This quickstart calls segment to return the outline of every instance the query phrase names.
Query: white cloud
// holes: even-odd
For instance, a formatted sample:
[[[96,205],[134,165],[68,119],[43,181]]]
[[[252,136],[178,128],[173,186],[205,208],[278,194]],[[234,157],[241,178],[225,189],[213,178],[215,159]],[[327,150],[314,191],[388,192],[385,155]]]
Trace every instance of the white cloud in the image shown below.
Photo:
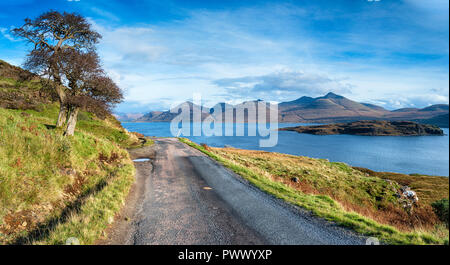
[[[301,95],[316,96],[325,94],[331,91],[338,93],[343,93],[350,94],[353,86],[344,80],[327,76],[327,75],[315,73],[306,73],[302,71],[293,71],[285,69],[286,70],[279,71],[264,75],[256,76],[248,76],[232,78],[217,79],[213,83],[220,87],[224,88],[229,94],[233,95],[238,94],[242,96],[250,96],[254,98],[261,98],[264,96],[264,100],[280,100],[293,95]]]
[[[6,28],[0,27],[0,33],[2,36],[10,41],[16,42],[19,41],[19,40],[15,38],[10,34],[10,30],[9,30]]]
[[[395,109],[404,108],[421,108],[435,104],[449,104],[449,98],[450,97],[436,94],[423,94],[419,95],[408,95],[400,97],[389,99],[370,100],[367,102],[379,105],[391,110]]]

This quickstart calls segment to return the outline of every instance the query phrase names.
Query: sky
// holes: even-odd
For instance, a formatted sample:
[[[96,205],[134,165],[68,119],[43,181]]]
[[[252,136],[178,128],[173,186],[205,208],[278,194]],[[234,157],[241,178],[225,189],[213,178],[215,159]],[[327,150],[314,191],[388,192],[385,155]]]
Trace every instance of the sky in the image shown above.
[[[200,93],[205,105],[211,106],[218,102],[234,104],[249,100],[261,99],[274,102],[290,101],[303,96],[319,96],[332,92],[360,102],[374,103],[389,109],[408,107],[420,107],[449,102],[449,0],[314,0],[280,1],[258,0],[251,1],[227,0],[216,1],[184,0],[169,1],[137,0],[120,1],[115,0],[0,0],[0,59],[19,66],[23,63],[30,48],[24,41],[11,35],[10,29],[21,26],[25,18],[34,18],[49,10],[75,12],[87,17],[92,25],[103,37],[97,47],[104,69],[125,92],[125,101],[116,107],[116,111],[133,113],[167,109],[175,104],[191,99],[194,93]]]

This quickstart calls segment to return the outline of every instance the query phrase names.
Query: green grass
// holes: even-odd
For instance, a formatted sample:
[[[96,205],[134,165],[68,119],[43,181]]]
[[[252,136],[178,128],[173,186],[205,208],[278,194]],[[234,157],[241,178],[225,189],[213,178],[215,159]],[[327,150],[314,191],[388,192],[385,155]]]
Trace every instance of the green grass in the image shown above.
[[[93,244],[95,240],[102,236],[103,232],[107,226],[113,222],[115,215],[125,203],[125,198],[129,191],[129,188],[134,181],[134,167],[128,165],[115,172],[112,178],[105,183],[105,187],[98,192],[86,198],[78,210],[77,214],[71,215],[63,222],[54,227],[49,235],[42,239],[33,241],[33,244],[65,244],[67,238],[74,237],[78,239],[81,244]]]
[[[77,237],[83,245],[93,243],[107,226],[120,208],[134,180],[134,166],[125,148],[136,146],[139,142],[135,136],[125,131],[113,117],[101,121],[89,113],[84,112],[80,114],[80,121],[73,137],[63,137],[61,131],[52,127],[56,120],[58,109],[56,105],[46,106],[41,112],[30,110],[11,110],[0,108],[0,243],[53,244],[63,244],[68,237]]]
[[[239,149],[229,149],[211,148],[199,145],[180,137],[180,141],[199,150],[214,159],[241,176],[260,189],[287,202],[304,208],[323,218],[354,230],[359,233],[369,236],[374,236],[386,243],[391,244],[448,244],[448,230],[441,235],[427,231],[416,230],[409,232],[403,232],[393,226],[380,223],[359,213],[347,209],[347,205],[341,203],[348,201],[352,203],[364,207],[376,207],[382,204],[395,203],[391,189],[386,186],[387,182],[379,178],[367,176],[343,163],[332,163],[322,160],[256,151],[249,151],[241,150],[237,154],[232,152]],[[287,181],[294,176],[300,176],[300,183],[298,188]],[[377,194],[383,194],[384,198],[380,203],[375,198]],[[294,164],[298,164],[301,160],[302,166],[298,167],[288,167]],[[303,192],[302,188],[311,189],[311,192]],[[338,203],[333,197],[341,199]],[[396,188],[399,184],[393,183]],[[436,229],[442,232],[441,227]],[[336,188],[330,190],[330,186]]]

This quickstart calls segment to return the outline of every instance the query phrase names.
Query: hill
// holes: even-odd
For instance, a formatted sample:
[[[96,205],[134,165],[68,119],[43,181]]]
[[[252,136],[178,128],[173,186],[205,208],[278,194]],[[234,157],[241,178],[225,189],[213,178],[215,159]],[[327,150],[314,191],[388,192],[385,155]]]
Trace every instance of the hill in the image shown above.
[[[408,120],[427,120],[431,121],[435,117],[447,114],[448,116],[449,110],[449,106],[444,104],[438,104],[430,106],[421,109],[415,108],[407,108],[395,110],[387,114],[385,117],[392,120],[401,120],[399,119]],[[448,118],[446,122],[441,119],[440,122],[444,122],[448,129]]]
[[[449,113],[446,114],[438,115],[431,118],[425,119],[416,119],[412,121],[414,121],[426,124],[429,124],[437,126],[444,128],[448,128],[449,126]]]
[[[18,67],[10,65],[4,61],[0,60],[0,107],[14,109],[18,109],[27,110],[25,109],[41,110],[43,105],[52,102],[52,98],[50,94],[43,91],[41,83],[43,80],[35,75]]]
[[[66,238],[77,237],[81,244],[90,244],[99,237],[108,224],[112,222],[131,186],[134,181],[134,167],[126,149],[142,145],[137,136],[126,131],[111,114],[102,120],[93,114],[85,111],[80,112],[76,131],[74,137],[63,137],[61,130],[55,128],[59,108],[52,98],[41,91],[41,79],[19,68],[0,61],[0,179],[0,244],[65,244]]]

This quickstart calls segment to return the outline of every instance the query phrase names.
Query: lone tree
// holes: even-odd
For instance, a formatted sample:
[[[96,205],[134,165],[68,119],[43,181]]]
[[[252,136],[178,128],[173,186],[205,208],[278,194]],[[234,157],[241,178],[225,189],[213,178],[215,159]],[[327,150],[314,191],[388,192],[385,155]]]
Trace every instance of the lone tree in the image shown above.
[[[60,105],[60,110],[57,122],[57,127],[62,127],[68,119],[67,98],[67,90],[60,75],[61,71],[59,68],[58,59],[61,53],[67,50],[74,50],[80,52],[84,52],[95,51],[95,45],[101,37],[100,33],[95,32],[85,18],[75,13],[60,13],[56,11],[49,11],[32,20],[27,18],[23,27],[13,29],[13,34],[26,39],[35,46],[28,55],[25,65],[28,70],[47,77],[51,80],[52,88],[56,93],[58,97]]]
[[[101,67],[99,57],[94,51],[82,52],[70,49],[59,53],[57,57],[57,63],[60,70],[58,74],[67,88],[65,94],[65,108],[68,112],[67,124],[64,135],[73,135],[76,126],[78,113],[80,109],[85,109],[92,112],[101,117],[108,113],[113,105],[121,102],[123,95],[120,89],[105,73]]]

